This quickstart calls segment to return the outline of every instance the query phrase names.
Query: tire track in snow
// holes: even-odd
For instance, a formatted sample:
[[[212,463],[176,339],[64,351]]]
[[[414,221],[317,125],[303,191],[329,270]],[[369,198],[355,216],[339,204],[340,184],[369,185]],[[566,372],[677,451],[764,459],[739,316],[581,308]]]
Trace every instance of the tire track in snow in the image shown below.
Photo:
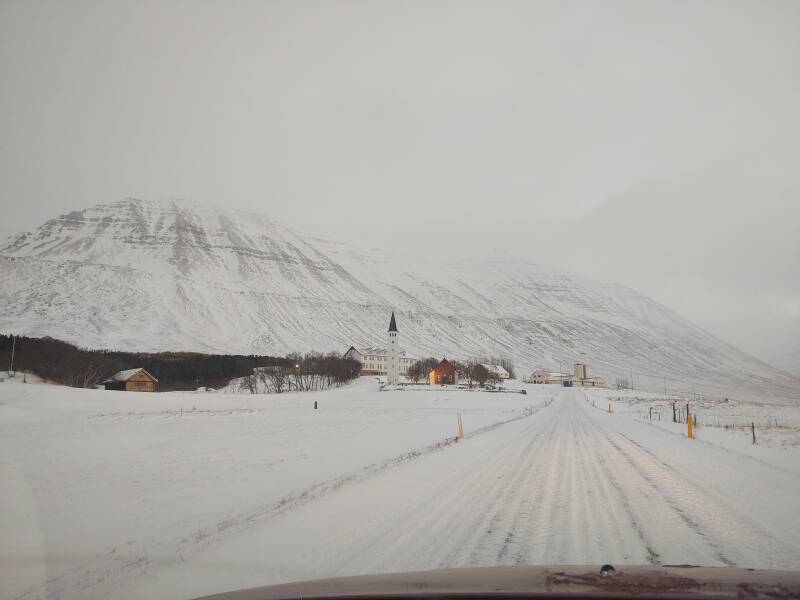
[[[653,544],[645,535],[642,525],[642,520],[636,513],[629,497],[624,488],[618,480],[613,471],[609,466],[609,459],[612,458],[607,450],[604,454],[607,459],[600,462],[600,467],[603,473],[602,478],[608,482],[615,492],[615,498],[622,508],[631,530],[635,532],[646,552],[646,561],[651,564],[660,564],[660,555],[653,548]],[[582,414],[583,435],[578,438],[582,440],[589,436],[587,425],[587,417]],[[582,448],[586,462],[591,462],[587,448],[586,449],[585,444]]]
[[[626,459],[652,487],[668,498],[668,504],[713,547],[718,548],[720,561],[734,567],[747,561],[747,555],[764,557],[769,556],[783,557],[800,555],[800,546],[786,541],[758,524],[731,504],[727,497],[703,483],[690,480],[676,469],[624,434],[618,433],[626,442],[615,446]],[[713,500],[713,510],[698,511],[694,516],[689,514],[694,507],[709,506],[709,499]],[[739,550],[742,537],[747,540],[747,551],[745,556]],[[739,554],[735,562],[728,554]],[[731,524],[737,524],[733,536]],[[723,546],[730,549],[724,553],[720,550]],[[627,452],[621,445],[628,445]]]
[[[519,526],[513,525],[528,515],[521,508],[526,496],[533,488],[530,475],[535,471],[541,461],[542,451],[552,439],[554,433],[542,434],[536,427],[525,431],[523,435],[531,439],[522,452],[522,459],[515,468],[513,478],[508,479],[501,495],[496,497],[486,514],[492,518],[471,530],[475,533],[462,541],[463,547],[470,550],[469,559],[463,564],[474,564],[484,556],[495,556],[497,561],[504,560],[515,540],[515,536],[520,536]]]
[[[611,532],[607,526],[603,531],[604,536],[594,541],[601,547],[610,539],[616,539],[619,548],[623,548],[623,557],[629,560],[634,554],[635,548],[631,548],[629,542],[621,532],[631,529],[635,531],[645,551],[643,558],[649,562],[654,562],[656,555],[648,541],[643,537],[638,523],[631,510],[629,502],[623,490],[610,475],[609,462],[612,458],[597,445],[596,438],[585,415],[581,415],[578,423],[580,435],[576,437],[580,462],[592,474],[591,481],[594,488],[600,490],[602,501],[594,504],[591,519],[587,526],[593,523],[606,523],[610,513]],[[622,506],[624,515],[620,515],[617,510],[617,506]],[[590,447],[588,440],[593,440],[594,446]]]
[[[361,524],[361,529],[370,529],[369,537],[361,540],[356,551],[348,548],[335,565],[335,572],[363,572],[368,564],[370,572],[396,570],[399,563],[411,568],[471,564],[477,538],[484,532],[502,504],[500,500],[519,488],[520,466],[527,457],[539,456],[530,449],[545,442],[530,433],[538,431],[538,417],[522,427],[522,431],[509,436],[494,438],[488,448],[488,458],[477,463],[470,462],[449,472],[426,487],[425,491],[409,502],[403,500],[389,523],[379,520]],[[387,547],[414,548],[413,556],[393,553],[389,563],[372,555]],[[483,516],[479,523],[464,522],[463,515],[475,512]],[[499,529],[485,537],[492,543],[491,538],[499,536]],[[539,410],[544,410],[552,403],[551,399]],[[521,438],[529,439],[527,445],[520,444]],[[488,426],[487,431],[498,427]]]
[[[602,462],[602,468],[608,481],[617,489],[618,495],[634,530],[642,542],[647,552],[646,559],[654,561],[661,560],[661,554],[656,551],[653,544],[648,541],[653,534],[645,534],[645,529],[653,530],[660,528],[662,532],[668,531],[671,538],[685,541],[695,536],[712,552],[709,556],[698,552],[698,548],[688,545],[694,557],[688,560],[700,564],[709,564],[709,559],[724,565],[732,566],[730,559],[723,554],[718,544],[708,538],[699,526],[686,513],[669,501],[668,497],[643,473],[639,466],[632,461],[612,439],[607,429],[601,426],[597,419],[587,419],[587,424],[592,428],[594,436],[604,447],[604,453],[611,465]],[[628,495],[639,497],[636,509],[628,499]],[[686,562],[687,558],[683,556],[681,562]],[[605,415],[601,412],[593,416]],[[624,475],[625,484],[621,483]],[[660,527],[653,527],[656,522]]]
[[[678,506],[665,495],[663,487],[659,487],[652,477],[643,472],[637,464],[606,434],[604,434],[606,440],[626,461],[637,475],[652,488],[655,493],[661,495],[665,500],[664,505],[673,511],[676,516],[695,534],[707,545],[711,548],[716,559],[725,566],[734,567],[737,565],[724,554],[719,543],[706,534],[701,526],[696,520],[689,516],[687,512]]]
[[[499,490],[508,486],[508,478],[514,474],[517,462],[522,452],[515,437],[500,438],[489,460],[483,461],[476,467],[470,465],[470,477],[465,477],[458,471],[451,473],[437,481],[433,487],[410,503],[402,506],[391,523],[378,525],[370,539],[359,550],[348,552],[339,569],[346,571],[350,565],[361,564],[371,551],[390,544],[396,546],[405,541],[411,544],[417,535],[423,532],[432,540],[417,557],[418,563],[426,565],[437,563],[445,552],[449,553],[447,559],[458,565],[465,561],[457,556],[463,550],[463,543],[451,533],[464,530],[460,515],[476,502],[482,503],[487,511],[493,499],[502,494]],[[469,438],[495,429],[500,425],[491,425],[466,437]],[[550,405],[549,400],[539,411]],[[393,565],[387,565],[386,569],[391,569]]]
[[[524,475],[525,486],[516,497],[516,501],[505,516],[503,523],[504,534],[502,540],[502,544],[496,554],[496,564],[516,564],[519,559],[518,549],[524,538],[532,533],[529,526],[533,514],[531,501],[537,489],[535,475],[540,471],[543,452],[552,442],[555,436],[555,430],[551,429],[548,433],[540,436],[541,443],[531,450],[531,461],[527,466]]]
[[[475,478],[468,487],[459,487],[451,474],[435,483],[432,490],[401,507],[397,514],[397,518],[390,523],[385,523],[373,529],[372,539],[357,550],[349,552],[341,564],[345,571],[350,564],[360,561],[374,549],[381,547],[388,543],[396,544],[414,535],[419,531],[446,530],[453,524],[454,516],[480,486],[480,482],[497,472],[508,470],[506,448],[512,444],[508,441],[492,455],[491,460],[486,461],[475,471],[481,475]],[[441,553],[441,543],[430,547],[428,551],[435,555]],[[430,500],[431,494],[438,498],[434,505]],[[413,527],[408,526],[410,521],[415,523]]]

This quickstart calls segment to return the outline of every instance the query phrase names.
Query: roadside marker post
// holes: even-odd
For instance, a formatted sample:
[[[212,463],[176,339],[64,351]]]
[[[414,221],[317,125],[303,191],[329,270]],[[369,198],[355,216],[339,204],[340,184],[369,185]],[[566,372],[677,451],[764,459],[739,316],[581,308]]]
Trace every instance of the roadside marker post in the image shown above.
[[[689,414],[688,416],[687,414],[687,435],[689,439],[693,439],[693,415]]]
[[[462,420],[461,413],[457,413],[458,433],[458,439],[464,439],[464,435],[463,424]]]

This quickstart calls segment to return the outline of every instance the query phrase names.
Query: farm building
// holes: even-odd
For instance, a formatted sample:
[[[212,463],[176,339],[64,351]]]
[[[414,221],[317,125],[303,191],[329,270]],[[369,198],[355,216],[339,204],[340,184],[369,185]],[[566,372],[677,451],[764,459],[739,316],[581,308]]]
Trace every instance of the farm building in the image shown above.
[[[572,376],[571,375],[558,372],[554,372],[542,369],[532,372],[529,378],[529,383],[540,384],[556,384],[561,385],[566,380],[571,380]]]
[[[575,363],[574,368],[574,383],[583,387],[605,387],[606,385],[604,378],[597,376],[589,376],[588,371],[588,366],[583,363]]]
[[[106,390],[132,391],[145,392],[155,392],[158,380],[143,368],[138,368],[118,372],[103,382]]]
[[[500,365],[486,364],[482,364],[489,374],[499,379],[504,380],[510,378],[510,374],[504,367]]]
[[[431,385],[450,384],[456,384],[458,380],[458,375],[456,369],[450,362],[443,358],[441,362],[429,373],[429,382]]]

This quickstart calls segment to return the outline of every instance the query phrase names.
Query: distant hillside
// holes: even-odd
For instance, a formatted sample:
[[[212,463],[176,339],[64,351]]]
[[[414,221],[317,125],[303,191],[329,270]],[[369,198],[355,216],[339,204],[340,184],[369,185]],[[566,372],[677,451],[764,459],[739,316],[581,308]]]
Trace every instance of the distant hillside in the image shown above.
[[[763,396],[797,397],[798,380],[759,361],[720,340],[661,305],[631,289],[546,270],[532,263],[448,260],[445,252],[423,259],[372,252],[351,245],[305,237],[262,216],[174,201],[160,203],[130,199],[63,215],[45,223],[35,231],[14,236],[0,246],[0,331],[61,338],[89,347],[136,351],[183,350],[223,353],[280,355],[294,351],[344,351],[351,345],[382,345],[391,308],[396,311],[401,345],[413,355],[463,358],[489,355],[511,357],[522,375],[539,366],[558,368],[560,362],[589,362],[591,372],[612,379],[633,373],[635,382],[661,390],[665,376],[672,391],[745,389]]]

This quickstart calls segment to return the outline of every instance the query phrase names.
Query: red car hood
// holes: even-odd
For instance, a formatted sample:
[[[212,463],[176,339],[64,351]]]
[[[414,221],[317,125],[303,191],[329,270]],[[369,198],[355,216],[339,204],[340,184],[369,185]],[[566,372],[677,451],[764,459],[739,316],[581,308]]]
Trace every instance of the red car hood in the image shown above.
[[[704,598],[771,599],[800,598],[800,572],[706,567],[695,567],[687,565],[645,566],[621,566],[602,575],[600,565],[585,566],[509,567],[469,568],[323,579],[247,589],[204,597],[217,600],[364,599],[370,598],[389,599],[411,598],[448,599],[488,597],[527,598],[611,598],[626,597],[669,599]]]

